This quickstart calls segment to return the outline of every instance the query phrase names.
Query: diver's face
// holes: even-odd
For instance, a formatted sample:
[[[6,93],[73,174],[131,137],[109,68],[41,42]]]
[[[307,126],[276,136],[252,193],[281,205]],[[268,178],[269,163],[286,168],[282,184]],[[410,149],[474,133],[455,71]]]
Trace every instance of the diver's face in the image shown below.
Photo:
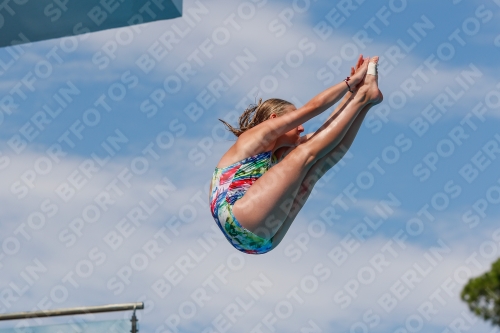
[[[304,128],[301,124],[295,128],[287,132],[278,138],[277,141],[278,142],[280,146],[292,146],[296,145],[296,144],[299,139],[302,132],[304,132]],[[291,105],[287,107],[287,113],[289,112],[293,112],[297,110],[295,106]],[[277,117],[276,116],[276,115],[272,113],[271,118]]]

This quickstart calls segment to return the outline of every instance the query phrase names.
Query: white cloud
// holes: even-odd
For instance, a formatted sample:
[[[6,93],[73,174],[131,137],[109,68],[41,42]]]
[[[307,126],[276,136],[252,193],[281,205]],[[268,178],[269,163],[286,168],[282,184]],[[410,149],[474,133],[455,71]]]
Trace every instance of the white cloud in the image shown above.
[[[87,224],[76,246],[67,249],[57,241],[57,233],[79,214],[126,163],[116,160],[101,172],[68,204],[60,204],[61,212],[40,231],[29,231],[33,239],[24,243],[19,254],[3,260],[5,274],[1,274],[5,284],[15,279],[36,256],[47,268],[33,289],[9,310],[22,310],[35,305],[57,285],[63,284],[69,288],[71,297],[60,306],[102,304],[133,300],[143,294],[155,302],[155,313],[165,315],[148,317],[148,325],[159,325],[163,319],[176,315],[186,301],[192,302],[191,294],[198,288],[204,288],[210,298],[206,306],[197,309],[196,320],[182,320],[181,327],[187,328],[195,323],[207,325],[235,301],[236,296],[249,302],[251,296],[243,289],[261,278],[261,273],[272,282],[272,287],[263,287],[264,293],[250,310],[236,322],[234,327],[254,327],[269,313],[275,313],[277,304],[293,304],[293,320],[278,320],[275,326],[281,330],[294,330],[298,324],[307,325],[309,318],[325,330],[334,321],[341,321],[344,325],[356,323],[365,311],[372,309],[383,319],[376,331],[382,331],[384,327],[403,322],[391,318],[405,318],[416,311],[423,301],[443,283],[464,261],[479,241],[473,242],[471,248],[464,249],[459,238],[447,243],[452,253],[446,253],[429,275],[413,288],[405,287],[411,293],[387,316],[377,302],[384,293],[391,293],[390,289],[414,263],[431,266],[424,256],[425,247],[408,243],[406,249],[398,249],[397,259],[382,249],[388,240],[382,237],[369,238],[340,268],[325,255],[341,240],[335,233],[328,233],[320,239],[312,240],[307,251],[299,262],[293,263],[284,254],[284,249],[307,224],[307,219],[300,216],[282,245],[271,253],[261,256],[243,256],[245,264],[243,269],[233,271],[229,268],[227,259],[235,252],[225,240],[217,240],[217,246],[192,268],[186,268],[186,274],[182,273],[183,262],[180,256],[187,255],[189,249],[201,255],[205,252],[196,241],[213,225],[208,211],[198,210],[200,215],[195,222],[179,227],[181,234],[171,245],[162,244],[163,252],[150,259],[146,270],[132,271],[131,284],[117,297],[105,285],[125,266],[131,266],[131,258],[138,253],[145,254],[141,248],[167,219],[178,211],[178,207],[187,202],[196,188],[181,187],[175,196],[136,231],[117,252],[110,250],[101,239],[157,182],[158,172],[154,169],[147,176],[132,180],[135,185],[107,213],[105,218],[94,224]],[[60,203],[52,191],[81,160],[74,158],[63,162],[37,186],[29,198],[19,201],[5,194],[3,200],[6,204],[5,215],[24,216],[37,207],[41,198],[49,198]],[[171,267],[184,278],[165,299],[159,299],[150,286]],[[457,297],[463,283],[456,282],[453,295],[431,323],[439,326],[447,325],[464,307]],[[88,278],[77,277],[76,269],[85,269],[84,260],[89,260],[89,252],[96,245],[107,257],[105,264],[94,267],[94,273]],[[345,310],[334,302],[335,294],[343,290],[348,282],[356,279],[359,284],[358,295]],[[201,284],[223,264],[227,275],[227,285],[215,280],[223,291],[216,292]],[[390,265],[378,273],[369,259],[381,252]],[[80,286],[76,290],[61,282],[62,278],[71,271]],[[287,295],[296,287],[299,296],[304,300],[303,305]],[[373,282],[365,285],[358,279],[369,279],[369,272],[377,272]],[[23,154],[23,158],[17,162],[23,164],[39,155]],[[11,171],[6,176],[16,179],[16,171]],[[366,201],[367,214],[373,202]],[[328,271],[327,277],[320,272],[320,268]],[[486,268],[489,260],[480,259]],[[480,272],[473,270],[474,276]],[[12,170],[18,170],[15,164]]]

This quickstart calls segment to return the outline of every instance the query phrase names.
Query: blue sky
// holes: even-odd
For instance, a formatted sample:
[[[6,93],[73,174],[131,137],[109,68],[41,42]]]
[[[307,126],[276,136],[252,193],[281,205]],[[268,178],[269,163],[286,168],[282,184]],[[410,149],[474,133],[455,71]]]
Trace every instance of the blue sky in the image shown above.
[[[453,332],[458,329],[489,333],[493,328],[473,317],[458,296],[467,279],[484,273],[500,254],[498,228],[500,181],[498,166],[500,90],[497,60],[500,48],[498,1],[445,1],[327,2],[315,1],[273,2],[253,0],[244,2],[184,1],[183,18],[1,49],[0,179],[1,183],[0,312],[144,301],[147,308],[139,313],[142,332],[306,332],[316,326],[316,332]],[[338,168],[325,175],[277,249],[263,256],[240,255],[217,233],[207,205],[208,187],[215,166],[236,138],[223,130],[219,118],[234,122],[244,106],[263,98],[279,97],[301,105],[325,88],[344,79],[358,54],[381,56],[379,84],[386,99],[369,112],[350,151]],[[306,132],[313,132],[325,121],[326,113],[304,124]],[[122,318],[122,313],[102,318]],[[331,220],[334,210],[341,218]]]

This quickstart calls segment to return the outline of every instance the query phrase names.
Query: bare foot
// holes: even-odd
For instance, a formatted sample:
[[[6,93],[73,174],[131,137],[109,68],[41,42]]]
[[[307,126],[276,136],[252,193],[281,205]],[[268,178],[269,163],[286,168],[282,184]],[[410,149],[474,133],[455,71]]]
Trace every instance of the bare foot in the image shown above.
[[[383,96],[381,92],[378,87],[378,75],[369,74],[367,73],[364,79],[363,86],[360,87],[359,93],[361,93],[361,97],[366,104],[373,104],[373,105],[381,103],[383,99]],[[370,59],[370,66],[374,66],[371,64],[377,64],[380,57],[376,56]]]

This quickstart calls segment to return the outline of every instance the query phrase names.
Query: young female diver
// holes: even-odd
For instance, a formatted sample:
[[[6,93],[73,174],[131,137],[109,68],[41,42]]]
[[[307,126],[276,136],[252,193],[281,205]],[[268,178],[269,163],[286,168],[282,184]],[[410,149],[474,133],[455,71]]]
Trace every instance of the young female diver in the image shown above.
[[[377,65],[379,57],[367,58],[360,56],[355,68],[351,68],[351,76],[319,94],[298,110],[291,103],[278,99],[270,99],[252,106],[246,110],[240,118],[240,129],[236,129],[221,120],[238,138],[234,145],[224,154],[214,172],[212,180],[209,199],[212,216],[230,243],[237,249],[245,253],[262,254],[272,250],[279,244],[308,197],[318,179],[339,161],[351,145],[367,112],[372,106],[381,102],[383,97],[378,87]],[[345,94],[344,99],[320,128],[316,132],[300,136],[304,130],[303,123],[325,111],[338,101]]]

